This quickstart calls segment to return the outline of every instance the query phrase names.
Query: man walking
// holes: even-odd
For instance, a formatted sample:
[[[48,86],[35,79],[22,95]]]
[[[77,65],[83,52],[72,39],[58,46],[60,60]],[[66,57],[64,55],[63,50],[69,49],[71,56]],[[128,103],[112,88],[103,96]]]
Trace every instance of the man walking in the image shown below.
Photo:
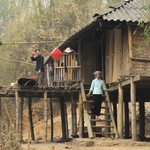
[[[36,61],[36,66],[35,70],[37,73],[37,79],[38,87],[43,87],[43,83],[44,73],[44,58],[41,54],[40,49],[36,49],[34,54],[33,52],[31,58],[32,61]],[[36,57],[33,56],[36,55]]]

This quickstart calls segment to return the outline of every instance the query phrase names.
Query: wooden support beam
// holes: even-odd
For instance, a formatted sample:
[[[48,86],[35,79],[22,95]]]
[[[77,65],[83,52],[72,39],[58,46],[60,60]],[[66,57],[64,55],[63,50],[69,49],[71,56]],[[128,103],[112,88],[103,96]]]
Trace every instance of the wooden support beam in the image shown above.
[[[139,104],[139,133],[140,137],[144,140],[145,138],[145,102],[144,101],[140,101]]]
[[[17,90],[15,90],[15,94],[16,104],[16,132],[18,136],[19,133],[19,95]]]
[[[110,128],[105,128],[105,132],[108,133],[110,133],[110,131],[111,133]],[[105,120],[107,120],[111,119],[110,118],[110,116],[109,115],[105,115]],[[105,126],[110,126],[110,122],[108,122],[106,121],[105,124]],[[109,112],[110,114],[109,109],[105,109],[105,113],[108,114]],[[109,107],[108,103],[105,103],[105,106],[106,108]],[[105,135],[105,137],[110,137],[110,135]]]
[[[79,61],[79,66],[81,66],[81,40],[78,41],[78,46],[79,58],[78,63]],[[79,69],[79,80],[81,80],[81,69]]]
[[[86,118],[87,128],[88,130],[88,134],[89,138],[93,138],[93,134],[92,129],[90,118],[87,110],[84,109],[84,114]],[[85,100],[86,102],[86,97],[84,87],[82,81],[80,84],[82,97],[84,103]]]
[[[133,45],[132,34],[132,26],[130,25],[128,25],[128,37],[129,51],[129,57],[133,57],[132,50]]]
[[[66,139],[69,139],[69,132],[68,125],[68,121],[67,108],[66,103],[64,103],[64,110],[65,120],[66,134]]]
[[[53,111],[52,102],[52,98],[50,98],[50,119],[51,133],[51,137],[50,138],[51,142],[53,142],[54,130],[53,117]]]
[[[125,139],[129,139],[129,105],[127,101],[125,101],[124,104],[125,118]]]
[[[23,131],[23,98],[22,96],[19,100],[19,115],[18,113],[19,117],[19,136],[20,142],[22,142],[23,136],[22,137]]]
[[[47,96],[47,92],[45,89],[44,94],[44,143],[47,143],[47,133],[48,119],[48,105]]]
[[[77,135],[77,120],[76,107],[76,103],[74,97],[73,93],[72,95],[71,93],[71,102],[72,100],[71,105],[71,112],[72,126],[72,135],[75,136]]]
[[[133,79],[132,76],[130,80],[131,80],[130,86],[131,86],[130,90],[131,100],[131,123],[132,135],[132,139],[133,141],[137,141],[137,131],[136,116],[136,89],[134,81],[133,83]]]
[[[65,140],[66,140],[67,136],[66,138],[66,124],[65,120],[66,122],[65,117],[64,103],[64,98],[62,95],[60,98],[60,102],[61,114],[61,118],[62,132],[62,139]]]
[[[118,85],[118,120],[117,118],[118,124],[118,128],[119,138],[123,138],[123,87],[122,89],[120,82]]]
[[[84,119],[83,106],[83,102],[81,92],[79,92],[79,138],[83,138],[84,136]]]
[[[28,115],[29,123],[31,138],[31,140],[35,140],[34,131],[33,121],[32,116],[32,98],[30,97],[28,97]]]
[[[2,109],[1,111],[2,105],[2,100],[0,96],[0,121],[2,118]]]
[[[113,101],[113,110],[114,120],[116,124],[117,127],[117,105],[116,101]]]

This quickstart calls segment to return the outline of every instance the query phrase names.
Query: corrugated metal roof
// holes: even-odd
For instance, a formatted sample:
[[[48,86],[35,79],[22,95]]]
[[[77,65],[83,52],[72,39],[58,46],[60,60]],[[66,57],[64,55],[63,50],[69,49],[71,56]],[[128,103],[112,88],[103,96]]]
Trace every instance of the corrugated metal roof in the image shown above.
[[[144,0],[127,0],[129,1],[122,0],[121,2],[114,4],[116,5],[111,6],[107,9],[103,11],[98,14],[95,14],[94,17],[100,17],[104,20],[112,21],[110,20],[117,21],[124,21],[128,22],[130,21],[132,22],[141,21],[146,23],[149,22],[148,16],[149,17],[148,13],[146,9],[145,2]]]
[[[94,17],[98,17],[93,21],[91,22],[78,31],[68,37],[65,42],[61,43],[58,47],[61,50],[63,50],[66,45],[72,40],[73,40],[89,28],[90,28],[96,24],[98,23],[98,22],[97,18],[101,18],[100,17],[104,20],[111,21],[120,21],[133,22],[142,21],[146,23],[149,22],[148,16],[149,18],[149,16],[145,7],[144,0],[121,0],[120,2],[115,4],[116,5],[110,6],[108,9],[104,9],[106,10],[100,12],[99,14],[95,14]],[[49,61],[51,57],[45,62],[45,64]]]

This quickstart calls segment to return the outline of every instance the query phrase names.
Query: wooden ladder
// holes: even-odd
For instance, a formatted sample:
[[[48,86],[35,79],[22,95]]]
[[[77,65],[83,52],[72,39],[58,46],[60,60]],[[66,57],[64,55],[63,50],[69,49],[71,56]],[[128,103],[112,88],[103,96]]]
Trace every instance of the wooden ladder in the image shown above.
[[[89,111],[84,108],[84,114],[87,125],[88,134],[89,138],[93,138],[97,136],[102,137],[112,137],[118,138],[118,133],[116,125],[114,118],[112,109],[109,94],[107,90],[105,93],[105,100],[102,101],[101,113],[100,114],[103,119],[99,120],[94,119],[95,116],[91,113],[89,113]],[[86,94],[89,88],[87,89],[85,89],[83,83],[81,82],[80,84],[82,96],[83,102],[89,101],[87,97],[86,98]]]

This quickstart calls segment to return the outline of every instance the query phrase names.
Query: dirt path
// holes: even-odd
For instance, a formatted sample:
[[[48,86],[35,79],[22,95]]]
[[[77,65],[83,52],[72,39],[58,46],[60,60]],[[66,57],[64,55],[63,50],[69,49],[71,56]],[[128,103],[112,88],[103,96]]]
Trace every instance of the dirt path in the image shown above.
[[[39,144],[31,144],[30,146],[30,150],[67,150],[65,149],[74,150],[150,150],[150,142],[134,142],[130,140],[119,140],[121,139],[115,140],[98,140],[80,139],[76,139],[71,142],[63,143],[57,143]],[[27,144],[23,144],[22,146],[23,150],[29,150],[27,149],[28,145]]]
[[[121,146],[105,147],[77,147],[71,146],[60,144],[33,144],[35,145],[31,145],[30,150],[68,150],[66,149],[74,150],[150,150],[150,147],[148,146]],[[25,144],[22,146],[23,150],[28,150],[27,147],[27,145]]]

